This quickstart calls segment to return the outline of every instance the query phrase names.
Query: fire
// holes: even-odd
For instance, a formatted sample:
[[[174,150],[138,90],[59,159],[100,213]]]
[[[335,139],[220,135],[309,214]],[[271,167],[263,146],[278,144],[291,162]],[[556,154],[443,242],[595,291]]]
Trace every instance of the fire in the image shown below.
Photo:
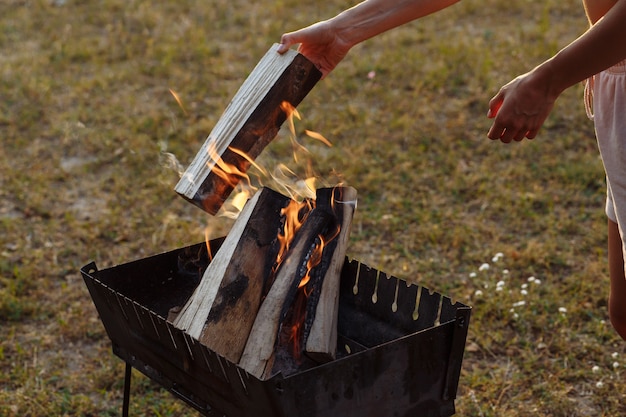
[[[208,152],[211,159],[214,164],[212,168],[212,172],[234,187],[238,184],[240,179],[244,179],[249,183],[250,179],[248,175],[236,166],[225,162],[217,151],[215,146],[215,142],[211,142],[208,148]]]
[[[315,267],[321,262],[325,244],[324,236],[320,234],[317,239],[318,243],[311,254],[307,262],[307,270],[305,275],[299,283],[297,292],[293,306],[290,323],[288,323],[288,338],[292,351],[293,356],[298,362],[301,358],[301,353],[302,349],[301,344],[303,340],[304,325],[306,317],[306,313],[307,301],[312,289],[307,289],[307,285],[311,279],[311,274]]]
[[[296,200],[300,200],[304,198],[315,199],[317,178],[308,172],[306,179],[300,179],[296,173],[284,164],[278,164],[271,176],[272,183],[285,194],[291,198]]]
[[[186,117],[188,114],[179,95],[173,90],[171,89],[169,89],[169,91],[176,101],[182,110]]]
[[[320,243],[316,246],[307,262],[307,269],[306,274],[301,280],[298,286],[299,289],[303,289],[304,293],[308,296],[305,286],[308,284],[311,278],[311,273],[313,269],[321,262],[324,248],[325,247],[324,236],[320,234],[318,237]]]
[[[238,216],[247,201],[257,189],[252,183],[249,175],[234,165],[226,163],[221,157],[217,150],[214,142],[211,142],[207,150],[213,164],[212,169],[213,173],[224,180],[225,182],[238,190],[229,201],[232,209],[225,208],[220,214],[223,217],[234,219]],[[266,172],[257,164],[244,152],[230,146],[228,149],[248,161],[251,165],[262,173]]]
[[[341,227],[338,223],[334,230],[326,231],[318,236],[314,247],[307,262],[305,275],[299,282],[296,296],[292,310],[291,317],[288,327],[289,342],[292,349],[293,356],[296,361],[300,361],[302,349],[301,345],[304,341],[304,328],[307,315],[307,302],[309,297],[313,291],[314,285],[320,285],[320,282],[311,282],[314,269],[320,264],[323,258],[324,250],[328,242],[333,241],[340,233]],[[336,202],[334,197],[335,193],[333,189],[332,197],[330,202],[331,208],[334,212]]]
[[[281,108],[287,116],[288,127],[291,134],[290,138],[292,145],[293,158],[295,162],[299,162],[298,155],[299,152],[309,153],[308,149],[296,140],[296,132],[295,128],[294,117],[301,121],[301,116],[297,109],[288,102],[284,100],[281,104]],[[325,138],[324,136],[317,132],[305,130],[306,135],[323,143],[329,147],[332,147],[332,143]]]
[[[285,218],[284,224],[282,232],[277,235],[280,247],[277,257],[276,264],[277,268],[282,263],[283,259],[289,248],[296,234],[304,222],[308,213],[311,209],[310,202],[306,200],[299,202],[293,199],[292,199],[288,205],[280,211]]]
[[[296,117],[299,120],[301,120],[301,116],[295,107],[290,103],[286,101],[283,101],[280,107],[287,116],[287,120],[289,127],[290,132],[295,136],[295,124],[292,117]]]
[[[296,140],[294,117],[301,119],[300,115],[290,103],[283,102],[281,108],[286,114],[293,151],[293,159],[303,170],[305,175],[299,174],[284,164],[277,164],[271,173],[258,164],[244,152],[234,148],[228,149],[245,160],[259,173],[254,176],[258,181],[258,187],[264,186],[263,182],[269,183],[274,188],[291,199],[288,205],[281,210],[281,215],[284,219],[282,228],[277,234],[278,250],[273,269],[274,275],[278,272],[298,232],[316,205],[316,192],[319,180],[318,176],[314,174],[311,161],[307,159],[308,164],[304,166],[297,155],[310,152]],[[289,321],[284,323],[282,332],[289,340],[288,345],[293,351],[293,357],[299,361],[307,311],[307,300],[314,288],[313,273],[322,260],[325,248],[340,232],[338,224],[335,230],[325,231],[318,236],[306,262],[306,272],[299,282],[296,296],[292,306]],[[225,205],[220,215],[232,218],[236,218],[257,188],[252,184],[251,177],[236,166],[226,163],[221,157],[214,144],[207,149],[213,163],[212,171],[218,176],[234,187],[235,191],[229,200],[230,209]],[[333,145],[323,135],[306,129],[305,135],[330,147]],[[335,200],[331,199],[331,209],[334,210]],[[210,239],[207,233],[207,246]]]
[[[209,231],[209,227],[205,228],[205,243],[207,250],[209,261],[212,261],[213,259],[213,255],[210,243],[211,237],[210,239]]]
[[[333,146],[332,143],[323,136],[320,133],[308,130],[305,130],[305,132],[308,136],[321,142],[325,144],[326,146],[331,147]]]
[[[255,168],[259,170],[262,174],[267,175],[266,171],[244,152],[236,148],[232,147],[228,147],[229,150],[245,159],[247,161]]]
[[[270,187],[275,188],[295,200],[300,201],[304,199],[315,199],[315,191],[319,180],[313,170],[310,160],[304,169],[304,175],[299,175],[284,164],[278,164],[271,174],[244,152],[229,146],[230,151],[244,159],[252,167],[258,171],[257,177],[259,186],[263,186],[263,182],[271,183]],[[208,153],[213,163],[212,172],[237,189],[229,201],[232,210],[226,209],[219,215],[235,219],[247,201],[258,188],[252,184],[250,176],[234,165],[226,163],[217,151],[215,143],[211,143],[208,149]],[[289,102],[285,101],[281,105],[281,109],[286,113],[290,134],[289,139],[293,145],[293,158],[296,163],[300,163],[298,156],[299,151],[310,153],[307,149],[296,140],[296,133],[294,117],[301,121],[301,115]],[[331,147],[332,143],[319,133],[309,130],[305,130],[306,135]],[[174,97],[178,97],[173,91]]]

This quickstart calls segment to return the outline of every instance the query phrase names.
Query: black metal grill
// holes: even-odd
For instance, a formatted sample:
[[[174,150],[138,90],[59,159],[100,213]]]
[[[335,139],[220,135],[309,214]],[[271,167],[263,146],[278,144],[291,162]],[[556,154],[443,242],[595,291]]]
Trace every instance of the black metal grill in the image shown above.
[[[127,363],[124,414],[128,413],[130,370],[132,365],[204,415],[211,417],[441,417],[453,415],[471,309],[423,286],[412,285],[355,261],[345,260],[341,278],[338,329],[338,357],[334,361],[289,375],[279,374],[267,380],[259,380],[203,345],[167,321],[168,309],[184,304],[197,286],[208,263],[207,247],[202,243],[103,270],[90,263],[82,268],[81,272],[112,344],[113,352]],[[216,252],[223,239],[210,242],[212,254]]]

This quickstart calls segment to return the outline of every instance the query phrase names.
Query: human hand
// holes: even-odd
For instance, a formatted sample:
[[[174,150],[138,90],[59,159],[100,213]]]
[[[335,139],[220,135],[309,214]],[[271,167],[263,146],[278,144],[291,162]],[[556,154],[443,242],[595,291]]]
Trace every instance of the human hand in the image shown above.
[[[535,138],[542,125],[554,106],[555,101],[558,94],[551,94],[549,79],[543,76],[540,71],[534,70],[516,78],[501,88],[497,95],[490,99],[488,117],[495,119],[488,133],[488,137],[493,140],[500,140],[505,143],[513,141],[521,141],[525,137],[529,139]]]
[[[347,54],[351,47],[348,43],[344,41],[336,34],[327,21],[322,21],[294,32],[286,33],[282,35],[278,51],[280,53],[286,52],[292,45],[299,44],[298,51],[312,62],[322,73],[322,79],[331,72]]]

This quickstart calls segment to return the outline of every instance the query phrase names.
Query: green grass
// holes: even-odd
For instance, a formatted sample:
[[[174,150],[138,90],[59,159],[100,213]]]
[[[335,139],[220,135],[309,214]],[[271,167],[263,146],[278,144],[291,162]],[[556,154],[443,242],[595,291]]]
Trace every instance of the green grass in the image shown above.
[[[335,144],[331,149],[310,143],[314,167],[322,178],[338,172],[360,195],[348,254],[388,273],[419,283],[474,306],[457,402],[458,416],[614,416],[623,414],[625,347],[608,322],[606,302],[608,290],[604,205],[605,183],[591,122],[585,118],[580,85],[563,94],[537,140],[506,145],[488,140],[487,103],[501,85],[537,64],[585,30],[586,21],[578,1],[466,0],[443,12],[382,35],[355,48],[335,72],[317,86],[299,107],[303,119],[296,124],[299,135],[306,129],[318,131]],[[118,415],[121,404],[123,365],[111,352],[109,341],[77,269],[94,259],[101,269],[203,240],[206,227],[214,238],[226,234],[231,224],[223,218],[210,218],[174,194],[178,173],[167,165],[164,151],[188,165],[246,75],[280,34],[334,14],[354,3],[332,2],[187,0],[178,2],[9,0],[0,3],[0,387],[0,416]],[[132,416],[176,416],[196,414],[138,373],[133,381]],[[290,162],[290,144],[282,133],[257,160],[267,166]],[[180,95],[184,110],[173,99],[170,88]]]

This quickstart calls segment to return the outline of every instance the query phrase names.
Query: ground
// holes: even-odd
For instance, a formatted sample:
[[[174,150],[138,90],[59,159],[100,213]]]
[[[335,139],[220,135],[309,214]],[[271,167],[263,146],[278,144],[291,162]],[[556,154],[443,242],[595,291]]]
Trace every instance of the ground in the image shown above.
[[[606,300],[608,288],[605,241],[604,177],[590,121],[585,118],[581,86],[572,87],[561,98],[536,140],[506,145],[488,140],[487,103],[501,85],[547,58],[586,29],[586,19],[577,1],[466,0],[443,12],[382,35],[355,48],[343,63],[313,90],[299,108],[303,119],[295,124],[299,139],[310,148],[313,167],[322,179],[338,175],[359,191],[359,203],[348,252],[351,256],[388,273],[424,285],[474,307],[457,400],[459,416],[609,416],[622,415],[624,346],[607,321]],[[246,75],[281,33],[332,16],[352,2],[258,2],[189,0],[159,4],[147,1],[9,0],[0,4],[0,329],[0,416],[119,415],[124,365],[115,356],[78,270],[93,260],[101,269],[204,240],[205,231],[212,237],[224,235],[232,223],[223,217],[211,218],[173,193],[179,165],[188,165]],[[193,411],[138,374],[133,389],[132,416],[196,415]],[[258,159],[267,166],[292,163],[289,140],[283,132]],[[320,132],[335,145],[331,149],[305,138],[304,129]],[[169,90],[177,92],[182,108]]]

